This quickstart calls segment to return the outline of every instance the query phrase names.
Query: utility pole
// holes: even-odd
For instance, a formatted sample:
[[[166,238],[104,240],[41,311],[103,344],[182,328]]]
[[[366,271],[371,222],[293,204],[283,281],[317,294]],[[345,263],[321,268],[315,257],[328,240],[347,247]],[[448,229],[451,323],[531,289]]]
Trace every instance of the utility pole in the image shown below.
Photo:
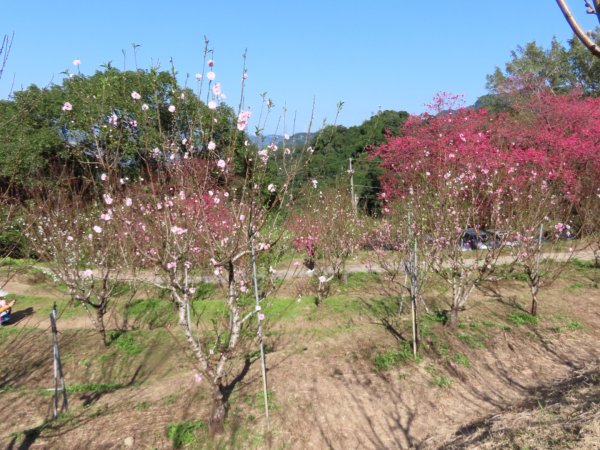
[[[355,215],[357,215],[357,204],[354,191],[354,185],[353,174],[354,172],[352,164],[352,158],[349,158],[349,167],[348,172],[350,175],[351,200],[351,204]]]

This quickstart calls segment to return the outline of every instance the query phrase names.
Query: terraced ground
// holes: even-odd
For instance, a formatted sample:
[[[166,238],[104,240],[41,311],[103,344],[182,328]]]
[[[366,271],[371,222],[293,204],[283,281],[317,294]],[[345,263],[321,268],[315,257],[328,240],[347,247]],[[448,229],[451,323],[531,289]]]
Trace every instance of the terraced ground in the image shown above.
[[[208,437],[206,422],[209,404],[208,385],[196,382],[194,366],[176,324],[175,312],[166,297],[151,289],[140,292],[127,310],[119,301],[110,313],[111,344],[103,349],[83,309],[69,304],[63,290],[34,269],[18,275],[5,287],[17,300],[13,324],[0,328],[0,447],[17,449],[228,448],[532,448],[599,448],[600,436],[600,271],[584,261],[574,261],[558,280],[540,293],[540,317],[527,315],[527,286],[515,275],[494,284],[495,298],[476,292],[455,331],[444,326],[447,288],[433,281],[425,296],[430,312],[422,314],[423,351],[417,361],[410,356],[410,325],[407,314],[397,315],[397,300],[383,295],[379,275],[362,272],[351,273],[347,284],[335,284],[323,306],[317,309],[311,296],[305,296],[307,278],[288,279],[265,308],[271,424],[265,432],[261,383],[255,343],[251,338],[227,378],[231,383],[226,431],[222,436]],[[52,351],[48,315],[55,300],[58,305],[59,342],[69,396],[69,409],[55,421],[49,420],[52,402]],[[204,319],[223,320],[219,287],[204,283],[207,297],[194,306]]]

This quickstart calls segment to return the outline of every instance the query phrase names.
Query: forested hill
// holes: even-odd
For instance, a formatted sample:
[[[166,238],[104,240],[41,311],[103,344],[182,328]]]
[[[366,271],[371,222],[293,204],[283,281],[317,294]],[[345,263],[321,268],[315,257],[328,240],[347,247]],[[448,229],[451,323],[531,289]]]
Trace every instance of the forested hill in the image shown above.
[[[337,126],[330,126],[325,128],[312,139],[311,145],[314,149],[307,176],[317,178],[326,186],[330,186],[340,183],[345,184],[349,176],[350,158],[352,162],[355,190],[360,203],[364,206],[370,208],[374,205],[376,195],[379,189],[378,178],[378,168],[375,161],[369,160],[367,149],[371,146],[382,144],[385,139],[386,134],[397,135],[401,126],[410,115],[404,111],[397,111],[385,110],[374,115],[360,125],[351,127]]]

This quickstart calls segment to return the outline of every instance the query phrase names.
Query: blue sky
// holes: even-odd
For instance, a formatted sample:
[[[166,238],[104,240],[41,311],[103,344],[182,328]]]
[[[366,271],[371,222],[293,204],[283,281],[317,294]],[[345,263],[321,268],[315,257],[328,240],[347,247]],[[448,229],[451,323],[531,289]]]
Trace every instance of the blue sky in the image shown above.
[[[459,1],[374,0],[368,1],[309,0],[305,1],[268,0],[224,1],[173,0],[123,1],[105,0],[101,2],[29,0],[4,2],[0,9],[0,35],[15,33],[13,46],[0,85],[0,98],[6,98],[12,89],[18,90],[34,83],[40,86],[61,82],[64,69],[75,70],[71,62],[78,57],[83,74],[92,74],[108,61],[118,68],[134,68],[132,42],[140,45],[137,51],[138,66],[143,69],[159,62],[167,70],[171,56],[184,83],[186,74],[190,74],[189,84],[195,85],[194,74],[202,70],[203,36],[207,36],[214,51],[215,71],[230,104],[237,105],[240,93],[241,55],[247,49],[246,105],[257,114],[261,104],[260,93],[266,92],[276,105],[265,130],[283,132],[282,123],[277,130],[278,119],[286,106],[286,132],[306,130],[315,98],[315,128],[334,120],[337,102],[345,102],[337,122],[347,126],[360,124],[380,108],[419,113],[438,91],[464,95],[468,105],[485,93],[485,76],[509,60],[511,50],[533,40],[546,47],[554,35],[564,43],[571,35],[570,29],[553,0]],[[583,14],[582,2],[576,0],[571,7],[586,29],[595,27],[592,18]]]

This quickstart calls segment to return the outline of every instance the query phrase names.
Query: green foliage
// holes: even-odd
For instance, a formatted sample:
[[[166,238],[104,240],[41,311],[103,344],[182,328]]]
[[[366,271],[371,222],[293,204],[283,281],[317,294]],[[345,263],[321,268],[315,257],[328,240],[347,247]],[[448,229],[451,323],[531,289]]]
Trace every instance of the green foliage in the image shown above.
[[[167,436],[170,440],[174,449],[179,449],[188,446],[198,446],[200,442],[199,439],[198,432],[204,432],[208,429],[206,423],[199,421],[185,421],[168,424],[166,431]]]
[[[169,301],[157,299],[138,299],[140,300],[135,300],[128,305],[125,312],[129,318],[135,322],[144,323],[148,325],[152,328],[157,327],[161,327],[171,323],[176,323],[177,317],[173,306]]]
[[[452,383],[450,379],[446,376],[442,375],[437,368],[432,365],[428,365],[425,370],[432,376],[431,384],[437,387],[444,389],[450,387]]]
[[[418,354],[416,360],[413,355],[412,343],[407,341],[402,344],[397,350],[389,349],[376,355],[373,359],[374,370],[378,373],[392,369],[412,360],[420,363],[421,358]]]
[[[109,335],[110,337],[110,345],[116,347],[122,352],[129,356],[134,356],[140,354],[143,350],[143,346],[140,337],[140,332],[132,331],[125,332],[118,330],[112,330]]]
[[[526,312],[520,311],[515,312],[511,313],[506,317],[508,321],[516,325],[537,325],[539,322],[539,318],[530,314]]]
[[[119,389],[126,387],[126,385],[118,383],[87,383],[85,384],[73,384],[67,385],[67,393],[70,394],[88,393],[89,392],[104,393],[113,392]]]
[[[564,46],[555,38],[551,41],[550,48],[541,47],[534,41],[518,47],[515,51],[511,52],[511,60],[506,63],[504,71],[497,66],[494,73],[487,76],[487,87],[491,92],[498,94],[513,89],[534,89],[545,86],[557,93],[567,92],[576,87],[582,88],[585,93],[591,95],[600,95],[600,60],[591,54],[576,37],[568,41],[568,46]],[[482,97],[477,105],[487,107],[492,110],[504,110],[508,108],[504,98],[495,95]],[[592,33],[592,39],[598,41],[600,37],[600,27]]]
[[[136,178],[144,166],[151,167],[150,151],[155,148],[178,152],[190,151],[181,143],[184,138],[194,142],[196,153],[202,151],[210,139],[215,142],[218,149],[229,149],[233,152],[243,147],[243,133],[231,128],[235,115],[232,109],[222,103],[216,110],[211,110],[189,89],[178,85],[173,73],[156,70],[120,71],[109,64],[103,69],[90,76],[78,75],[65,78],[61,84],[42,89],[35,86],[16,92],[11,100],[0,101],[0,185],[11,183],[26,187],[54,181],[43,177],[66,167],[77,176],[97,177],[96,169],[105,163],[119,168],[122,176]],[[70,111],[63,111],[65,101],[73,105]],[[132,99],[131,93],[135,91],[141,95],[139,100]],[[176,114],[169,112],[168,106],[176,106]]]
[[[485,348],[484,338],[482,336],[464,333],[458,333],[457,338],[467,345],[469,348],[476,349],[480,349]]]
[[[385,110],[377,113],[360,125],[347,128],[343,126],[330,126],[323,129],[311,142],[314,152],[305,175],[300,176],[296,182],[300,185],[313,177],[321,181],[324,187],[335,186],[342,179],[346,184],[348,179],[349,158],[353,158],[355,192],[360,199],[360,204],[370,211],[377,206],[378,202],[376,196],[379,191],[379,180],[380,170],[376,162],[369,159],[366,150],[371,146],[379,145],[384,142],[387,133],[397,135],[400,127],[408,118],[409,113]]]
[[[434,377],[431,383],[435,386],[440,388],[445,389],[450,387],[452,383],[450,379],[446,376],[439,375],[439,376]]]
[[[457,354],[452,355],[451,360],[457,363],[466,368],[470,368],[470,362],[467,356],[461,353],[457,353]]]

